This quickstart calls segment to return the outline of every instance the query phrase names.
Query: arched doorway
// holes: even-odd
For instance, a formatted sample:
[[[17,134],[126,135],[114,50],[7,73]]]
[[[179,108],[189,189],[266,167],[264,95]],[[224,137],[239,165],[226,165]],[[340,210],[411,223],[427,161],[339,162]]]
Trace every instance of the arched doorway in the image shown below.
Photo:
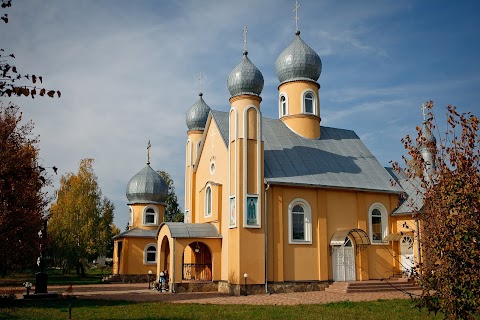
[[[160,267],[159,270],[162,271],[167,272],[165,273],[170,274],[170,268],[169,270],[170,264],[170,245],[167,236],[164,236],[161,243],[159,258],[158,262]]]
[[[187,281],[212,281],[212,255],[210,249],[207,245],[202,242],[197,241],[189,244],[185,249],[183,255],[182,280]]]
[[[355,255],[354,244],[351,238],[347,236],[344,241],[343,245],[334,245],[332,248],[332,256],[333,278],[334,281],[356,281],[355,268]]]
[[[413,270],[414,266],[413,243],[413,239],[408,235],[404,235],[406,236],[403,236],[400,242],[400,262],[402,269],[402,274],[408,276],[412,275]]]

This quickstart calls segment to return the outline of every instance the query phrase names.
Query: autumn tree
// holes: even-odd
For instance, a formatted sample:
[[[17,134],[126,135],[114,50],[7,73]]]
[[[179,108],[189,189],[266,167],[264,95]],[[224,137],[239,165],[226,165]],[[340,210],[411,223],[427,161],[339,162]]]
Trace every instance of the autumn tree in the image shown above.
[[[184,217],[182,212],[180,210],[177,197],[175,191],[174,181],[171,177],[168,172],[161,170],[157,173],[164,179],[168,186],[168,193],[167,197],[165,201],[165,208],[164,221],[171,222],[169,221],[178,222],[183,222]]]
[[[42,187],[49,182],[42,167],[38,166],[38,138],[32,135],[34,125],[32,121],[22,124],[22,114],[17,106],[10,104],[6,106],[0,102],[0,245],[0,274],[4,275],[9,269],[34,266],[40,251],[38,233],[42,227],[44,210],[47,203],[46,193],[42,192]]]
[[[479,119],[470,113],[459,114],[455,106],[447,106],[447,129],[445,134],[437,141],[425,137],[425,132],[435,132],[437,128],[435,117],[432,111],[433,102],[429,102],[426,106],[429,112],[422,128],[417,127],[418,138],[413,140],[409,135],[402,140],[409,156],[404,157],[406,167],[405,171],[410,180],[419,179],[421,183],[418,191],[423,197],[423,207],[415,209],[414,218],[418,220],[420,228],[416,230],[422,253],[422,260],[416,267],[415,276],[423,289],[419,304],[433,312],[442,311],[449,319],[473,319],[475,314],[480,314],[480,167],[480,142],[478,133]],[[402,170],[398,164],[394,164],[395,170]],[[426,150],[430,156],[430,161],[425,155]]]
[[[61,177],[59,190],[57,192],[57,200],[51,205],[49,229],[52,239],[52,251],[55,255],[55,260],[61,263],[70,270],[75,265],[77,273],[84,274],[85,263],[94,259],[99,255],[104,255],[111,249],[113,232],[115,228],[113,224],[114,206],[108,199],[102,196],[93,167],[94,159],[84,159],[80,161],[78,174],[69,173]]]

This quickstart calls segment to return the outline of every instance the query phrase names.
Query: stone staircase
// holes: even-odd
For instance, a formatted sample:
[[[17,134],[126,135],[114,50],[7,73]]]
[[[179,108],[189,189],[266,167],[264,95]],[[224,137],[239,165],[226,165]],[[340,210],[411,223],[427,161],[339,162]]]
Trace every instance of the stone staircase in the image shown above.
[[[405,291],[409,292],[415,290],[421,290],[421,287],[417,286],[414,281],[406,278],[396,277],[390,277],[392,278],[381,280],[355,281],[349,282],[335,282],[325,289],[326,292],[349,293],[360,293],[377,292],[400,291]]]
[[[118,274],[114,274],[103,278],[102,281],[102,282],[111,283],[121,283],[123,282],[121,277],[122,276]]]

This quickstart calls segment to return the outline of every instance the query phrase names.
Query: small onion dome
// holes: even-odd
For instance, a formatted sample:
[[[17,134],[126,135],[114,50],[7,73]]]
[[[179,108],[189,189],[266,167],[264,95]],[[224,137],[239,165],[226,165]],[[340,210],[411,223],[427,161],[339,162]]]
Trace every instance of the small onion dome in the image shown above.
[[[429,143],[430,144],[434,144],[436,143],[436,139],[435,137],[428,127],[424,121],[421,129],[421,133],[422,141],[423,141],[420,145],[421,149],[423,147],[427,147]]]
[[[251,94],[259,96],[263,89],[264,83],[264,79],[262,74],[256,66],[249,60],[247,51],[244,51],[243,56],[241,61],[231,72],[228,78],[227,82],[227,86],[230,93],[232,97],[243,94]]]
[[[164,179],[147,164],[143,169],[129,180],[126,191],[126,196],[130,204],[143,203],[163,203],[168,195],[168,187]]]
[[[297,31],[295,37],[289,46],[280,54],[275,63],[276,74],[278,79],[282,83],[290,81],[299,80],[318,81],[322,68],[321,60],[318,54],[301,39],[299,30]]]
[[[205,102],[202,97],[204,95],[201,93],[199,93],[199,100],[190,108],[186,114],[186,124],[189,130],[204,130],[205,126],[209,113],[211,109]]]

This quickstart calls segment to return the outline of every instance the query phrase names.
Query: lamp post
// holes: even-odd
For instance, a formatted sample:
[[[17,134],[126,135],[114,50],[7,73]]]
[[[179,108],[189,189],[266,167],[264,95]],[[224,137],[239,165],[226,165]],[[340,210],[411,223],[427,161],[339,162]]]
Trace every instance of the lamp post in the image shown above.
[[[245,286],[244,291],[245,289],[244,295],[247,296],[247,282],[248,274],[246,273],[244,273],[243,277],[244,275]]]
[[[40,245],[40,256],[37,261],[40,268],[40,272],[36,273],[35,293],[47,293],[48,276],[45,272],[45,260],[44,262],[45,250],[44,239],[46,239],[47,233],[47,219],[44,219],[43,224],[43,228],[38,233],[41,242]]]
[[[150,269],[148,272],[148,281],[149,289],[151,289],[151,278],[152,272]]]

